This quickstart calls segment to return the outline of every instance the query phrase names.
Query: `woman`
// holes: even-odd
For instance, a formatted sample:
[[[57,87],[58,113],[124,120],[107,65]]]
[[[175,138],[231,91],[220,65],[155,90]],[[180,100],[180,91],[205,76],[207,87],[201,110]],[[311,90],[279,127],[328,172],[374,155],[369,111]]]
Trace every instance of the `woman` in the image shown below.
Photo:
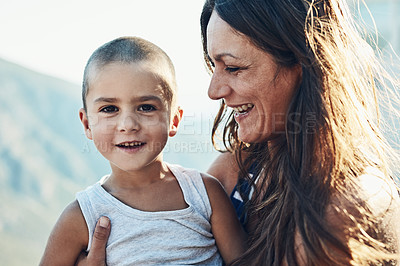
[[[209,172],[220,179],[227,191],[237,191],[246,204],[245,225],[250,236],[250,247],[238,264],[270,265],[295,264],[313,265],[364,264],[377,262],[394,257],[399,245],[398,222],[395,217],[399,199],[387,165],[384,151],[388,150],[377,127],[374,98],[376,87],[386,85],[378,74],[382,72],[375,61],[372,49],[360,38],[352,24],[350,15],[344,2],[339,0],[323,1],[230,1],[208,0],[205,4],[201,18],[203,45],[206,62],[213,74],[208,93],[211,99],[223,99],[213,132],[214,137],[219,124],[223,125],[224,144],[231,153],[221,156]],[[237,180],[234,174],[226,172],[226,164],[232,162],[232,153],[236,156],[234,161],[240,170],[239,187],[233,188]]]
[[[234,265],[338,265],[395,264],[399,258],[400,236],[400,204],[398,189],[392,178],[394,174],[389,159],[398,158],[386,142],[381,132],[382,123],[379,118],[378,102],[390,106],[386,101],[397,99],[389,88],[390,79],[377,61],[371,48],[360,36],[344,0],[324,0],[316,1],[294,0],[206,0],[201,17],[201,23],[205,60],[212,74],[212,78],[208,92],[211,99],[221,99],[221,107],[214,124],[213,135],[222,130],[224,146],[228,152],[222,154],[210,168],[209,173],[217,177],[230,195],[240,218],[249,235],[249,249]],[[398,115],[396,109],[391,109],[394,117]],[[97,257],[97,251],[88,256]]]

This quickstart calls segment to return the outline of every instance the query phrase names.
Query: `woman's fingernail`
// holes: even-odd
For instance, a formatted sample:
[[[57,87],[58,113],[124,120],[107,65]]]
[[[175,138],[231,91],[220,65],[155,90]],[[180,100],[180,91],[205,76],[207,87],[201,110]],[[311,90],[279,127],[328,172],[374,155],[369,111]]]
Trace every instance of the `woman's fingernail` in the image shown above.
[[[109,225],[109,219],[108,219],[105,217],[100,217],[99,221],[99,225],[104,228],[107,228]]]

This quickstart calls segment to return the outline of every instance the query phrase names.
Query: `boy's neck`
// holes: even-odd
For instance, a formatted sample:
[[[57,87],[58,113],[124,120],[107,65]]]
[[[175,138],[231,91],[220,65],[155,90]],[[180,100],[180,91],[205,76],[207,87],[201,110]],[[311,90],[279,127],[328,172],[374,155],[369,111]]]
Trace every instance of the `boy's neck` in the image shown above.
[[[138,170],[124,171],[115,166],[111,165],[112,172],[109,177],[104,183],[103,186],[109,187],[111,189],[127,189],[131,188],[138,189],[146,187],[162,180],[168,175],[171,174],[165,162],[161,160],[157,160],[146,166]]]
[[[113,171],[109,178],[101,186],[110,194],[118,200],[128,206],[138,210],[150,212],[180,210],[188,207],[178,181],[172,172],[169,170],[167,165],[161,161],[156,161],[145,167],[139,171],[123,172],[120,170],[113,169]]]

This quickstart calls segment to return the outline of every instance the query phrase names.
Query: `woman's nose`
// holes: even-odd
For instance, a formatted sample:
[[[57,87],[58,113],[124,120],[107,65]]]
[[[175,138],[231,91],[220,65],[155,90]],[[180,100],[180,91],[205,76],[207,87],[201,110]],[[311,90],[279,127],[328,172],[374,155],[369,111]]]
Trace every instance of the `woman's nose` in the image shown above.
[[[231,90],[229,86],[220,75],[214,72],[213,76],[212,76],[208,90],[208,95],[212,100],[216,100],[227,97],[228,96]]]
[[[134,114],[130,113],[128,114],[121,114],[118,121],[118,130],[121,132],[126,132],[135,131],[139,130],[140,126],[140,125],[137,120],[137,119]]]

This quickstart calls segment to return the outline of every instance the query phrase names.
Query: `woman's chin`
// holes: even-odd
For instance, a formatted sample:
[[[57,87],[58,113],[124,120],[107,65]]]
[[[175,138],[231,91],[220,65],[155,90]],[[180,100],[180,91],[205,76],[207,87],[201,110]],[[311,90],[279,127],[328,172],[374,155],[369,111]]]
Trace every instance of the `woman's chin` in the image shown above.
[[[261,134],[254,131],[253,132],[249,131],[241,131],[239,127],[238,133],[238,137],[240,141],[246,143],[250,144],[263,143],[271,141],[273,141],[279,138],[279,136],[285,135],[283,134],[274,134],[269,132],[267,133],[263,133]]]
[[[244,132],[240,130],[240,128],[239,127],[238,136],[239,140],[245,143],[249,143],[250,144],[262,142],[261,137],[261,135],[254,132],[246,131]]]

